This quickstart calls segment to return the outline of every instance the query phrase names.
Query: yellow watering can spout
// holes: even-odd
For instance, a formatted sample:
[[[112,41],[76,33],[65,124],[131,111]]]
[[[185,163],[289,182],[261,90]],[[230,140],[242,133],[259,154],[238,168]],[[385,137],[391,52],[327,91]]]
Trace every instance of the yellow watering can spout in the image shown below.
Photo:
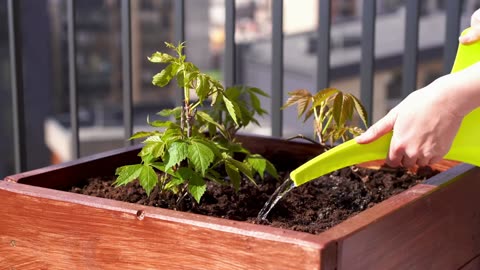
[[[300,185],[326,174],[345,167],[369,161],[385,159],[389,149],[392,133],[391,132],[368,144],[359,144],[353,139],[339,145],[307,162],[290,173],[290,177],[296,186]],[[462,123],[449,151],[443,158],[468,163],[473,165],[480,166],[480,143],[479,139],[480,129],[480,107],[471,112],[463,119]],[[455,62],[452,69],[452,73],[463,69],[475,63],[480,61],[480,42],[468,45],[459,44]],[[470,29],[466,29],[461,35],[465,34]]]

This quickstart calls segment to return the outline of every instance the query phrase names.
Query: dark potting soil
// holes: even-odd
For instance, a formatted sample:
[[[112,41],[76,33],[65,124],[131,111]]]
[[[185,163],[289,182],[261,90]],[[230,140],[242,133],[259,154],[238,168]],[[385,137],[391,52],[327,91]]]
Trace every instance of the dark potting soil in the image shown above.
[[[271,211],[266,221],[260,223],[283,228],[317,234],[378,203],[438,173],[429,167],[419,169],[416,175],[401,169],[384,168],[377,170],[355,167],[348,167],[303,185],[295,188],[283,197]],[[89,179],[85,181],[83,186],[74,187],[69,191],[93,196],[158,207],[173,209],[235,220],[257,223],[256,217],[268,198],[282,182],[267,175],[263,181],[257,176],[258,184],[256,188],[250,181],[245,180],[238,193],[231,187],[210,182],[200,204],[195,203],[192,197],[187,196],[177,205],[178,196],[159,192],[157,188],[148,197],[136,181],[125,186],[116,188],[112,185],[114,178],[110,176]],[[280,172],[281,177],[285,180],[286,172]]]

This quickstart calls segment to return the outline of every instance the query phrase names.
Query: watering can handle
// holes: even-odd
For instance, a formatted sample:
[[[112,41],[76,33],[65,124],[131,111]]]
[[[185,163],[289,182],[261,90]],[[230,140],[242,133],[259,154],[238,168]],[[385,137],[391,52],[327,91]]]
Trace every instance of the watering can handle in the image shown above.
[[[295,170],[291,172],[290,177],[297,186],[336,170],[352,165],[370,161],[385,159],[389,150],[391,138],[393,133],[389,132],[378,139],[368,144],[359,144],[353,139],[339,145],[321,154],[302,165]],[[471,112],[463,119],[462,123],[449,151],[444,157],[446,159],[454,160],[480,166],[480,142],[478,139],[480,132],[480,107]],[[480,42],[467,45],[459,45],[454,65],[453,64],[452,73],[463,69],[475,63],[480,61]],[[462,35],[469,31],[469,27],[462,32]]]

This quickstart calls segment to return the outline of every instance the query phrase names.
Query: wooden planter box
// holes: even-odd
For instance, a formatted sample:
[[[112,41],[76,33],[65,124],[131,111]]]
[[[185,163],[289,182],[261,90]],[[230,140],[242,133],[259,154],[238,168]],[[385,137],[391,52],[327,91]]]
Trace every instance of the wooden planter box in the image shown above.
[[[135,162],[139,147],[136,146],[93,156],[68,163],[44,168],[11,176],[0,182],[0,264],[2,269],[273,269],[362,269],[480,269],[480,169],[464,164],[452,167],[454,163],[443,162],[444,172],[351,218],[319,235],[310,234],[192,214],[92,197],[60,191],[90,176],[113,173],[116,167]],[[247,147],[258,152],[275,151],[280,160],[289,161],[294,156],[303,155],[314,156],[317,150],[308,145],[265,138],[249,137],[243,139]]]

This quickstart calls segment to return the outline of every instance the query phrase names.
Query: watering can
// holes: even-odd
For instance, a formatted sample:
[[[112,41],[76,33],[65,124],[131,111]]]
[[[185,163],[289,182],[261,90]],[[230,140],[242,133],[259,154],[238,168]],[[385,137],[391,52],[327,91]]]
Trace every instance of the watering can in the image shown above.
[[[366,144],[359,144],[353,139],[343,143],[321,154],[307,162],[291,172],[290,177],[296,186],[303,184],[326,174],[345,167],[365,162],[377,160],[385,159],[388,153],[393,132],[389,132],[373,142]],[[444,159],[453,160],[480,166],[480,147],[479,143],[480,129],[480,106],[465,116],[449,151],[444,157]],[[473,44],[466,45],[460,44],[459,45],[455,61],[451,72],[453,73],[480,61],[480,41]],[[462,35],[469,31],[469,28],[463,31]]]

